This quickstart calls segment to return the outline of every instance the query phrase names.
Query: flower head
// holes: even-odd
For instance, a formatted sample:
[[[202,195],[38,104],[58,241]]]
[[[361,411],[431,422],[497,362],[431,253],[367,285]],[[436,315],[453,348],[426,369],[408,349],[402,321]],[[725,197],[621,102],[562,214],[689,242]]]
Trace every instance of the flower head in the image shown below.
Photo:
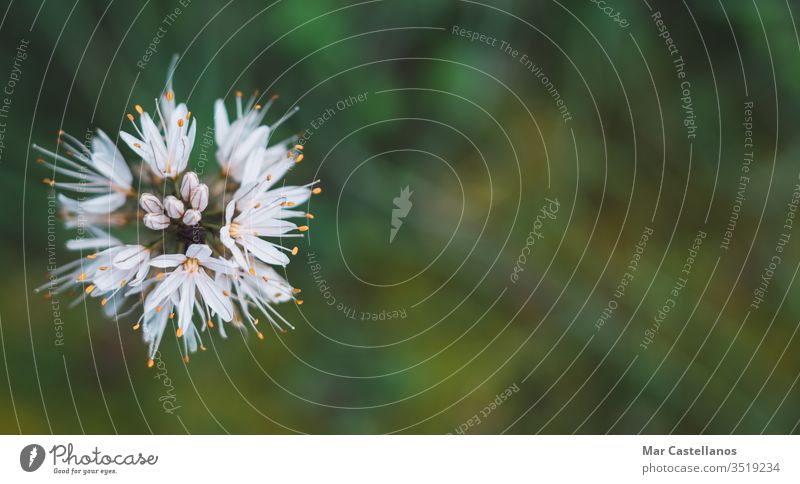
[[[197,124],[185,103],[177,103],[171,83],[178,59],[171,65],[164,92],[155,103],[153,117],[137,103],[138,123],[132,114],[134,134],[120,132],[120,137],[142,163],[143,170],[132,171],[113,141],[99,129],[88,147],[62,132],[57,146],[67,148],[62,152],[33,147],[52,159],[39,161],[55,175],[45,183],[58,190],[79,194],[74,198],[58,193],[66,228],[84,230],[84,235],[67,242],[68,249],[92,252],[54,270],[49,283],[37,290],[57,294],[76,287],[79,291],[75,304],[89,297],[98,299],[110,314],[119,318],[140,312],[133,329],[141,329],[148,351],[150,367],[168,326],[175,327],[175,336],[181,340],[185,361],[190,353],[204,348],[200,334],[217,326],[224,337],[226,324],[240,329],[255,328],[260,314],[280,331],[293,327],[274,306],[293,300],[299,292],[270,266],[286,266],[299,248],[283,246],[285,238],[302,237],[309,227],[286,220],[295,217],[313,218],[298,207],[319,190],[314,183],[303,186],[277,187],[276,183],[303,157],[301,145],[294,145],[295,136],[269,147],[270,136],[296,109],[269,126],[260,125],[274,97],[262,108],[253,97],[244,107],[238,95],[236,120],[229,122],[221,99],[215,105],[217,155],[222,172],[228,174],[228,179],[215,178],[206,181],[189,167]],[[127,243],[125,235],[135,233],[139,236],[135,243]],[[141,223],[135,232],[121,229]],[[262,332],[256,329],[259,339],[265,339]],[[133,172],[141,174],[135,182]]]

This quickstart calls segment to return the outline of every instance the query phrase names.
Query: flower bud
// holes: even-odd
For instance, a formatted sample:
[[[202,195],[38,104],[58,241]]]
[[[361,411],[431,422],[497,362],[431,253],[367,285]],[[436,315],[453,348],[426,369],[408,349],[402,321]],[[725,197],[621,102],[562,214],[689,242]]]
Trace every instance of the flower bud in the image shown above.
[[[193,209],[189,209],[184,213],[182,221],[186,225],[191,226],[195,225],[199,223],[201,219],[201,211]]]
[[[184,213],[184,205],[182,201],[171,195],[164,198],[164,205],[165,211],[168,216],[173,219],[178,219],[182,217]]]
[[[198,176],[193,172],[186,172],[183,177],[181,183],[180,190],[181,198],[185,201],[189,201],[191,194],[192,190],[200,184]]]
[[[191,207],[201,212],[207,207],[209,198],[209,190],[207,184],[201,184],[191,190],[190,198]]]
[[[143,193],[140,197],[140,207],[148,213],[155,214],[160,214],[164,212],[164,208],[160,199],[154,195],[147,193]]]
[[[162,214],[155,214],[149,213],[145,215],[143,221],[146,227],[153,230],[162,230],[167,228],[170,224],[170,219],[166,215]]]

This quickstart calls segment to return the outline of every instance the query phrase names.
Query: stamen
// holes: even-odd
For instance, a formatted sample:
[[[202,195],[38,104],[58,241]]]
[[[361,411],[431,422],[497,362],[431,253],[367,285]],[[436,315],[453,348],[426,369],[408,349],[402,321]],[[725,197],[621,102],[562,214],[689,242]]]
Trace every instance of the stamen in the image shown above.
[[[299,251],[299,248],[296,246],[292,248],[291,252],[293,256],[297,255]]]
[[[214,327],[213,321],[210,319],[208,319],[207,323],[208,327],[213,329]]]
[[[302,154],[299,154],[295,161],[295,163],[300,163],[304,157],[304,154],[300,153]]]
[[[306,213],[305,216],[307,219],[312,219],[314,218],[313,214],[309,213]]]
[[[166,98],[168,101],[172,101],[174,98],[174,94],[172,90],[168,90],[166,94]]]
[[[312,193],[316,195],[322,192],[322,188],[320,187],[314,187],[316,188],[312,189]]]
[[[150,357],[147,361],[147,366],[148,368],[152,368],[154,365],[154,360],[151,358]]]
[[[139,105],[135,105],[135,109],[139,115],[142,115],[144,112],[143,108]]]
[[[176,336],[179,338],[183,336],[183,330],[181,328],[177,328],[179,329],[176,332]]]
[[[140,323],[137,322],[135,325],[133,325],[132,329],[135,331],[140,329]]]
[[[259,339],[260,340],[264,340],[264,336],[262,332],[258,331],[260,332],[257,332],[257,336]]]
[[[91,294],[95,288],[95,286],[96,285],[92,284],[85,289],[85,293],[87,294]]]
[[[298,227],[298,229],[300,232],[304,232],[308,230],[309,227],[307,226],[302,226]]]

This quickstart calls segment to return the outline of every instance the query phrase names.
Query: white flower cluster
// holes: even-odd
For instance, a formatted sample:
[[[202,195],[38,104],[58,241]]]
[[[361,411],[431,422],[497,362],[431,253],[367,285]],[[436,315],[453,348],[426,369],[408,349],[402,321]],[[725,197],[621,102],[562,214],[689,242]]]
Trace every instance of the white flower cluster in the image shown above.
[[[153,359],[168,326],[174,325],[176,336],[181,339],[185,362],[196,349],[204,350],[201,334],[216,324],[224,337],[226,324],[253,329],[261,340],[265,336],[257,327],[261,315],[280,332],[293,327],[273,306],[292,300],[301,305],[298,293],[272,266],[286,266],[299,249],[284,244],[293,237],[302,237],[309,226],[296,224],[289,219],[313,219],[312,215],[297,208],[321,190],[314,182],[301,186],[278,184],[288,170],[303,159],[302,146],[296,144],[296,136],[270,145],[271,133],[296,110],[291,111],[271,125],[261,124],[275,97],[261,107],[254,96],[245,104],[240,93],[236,93],[236,118],[231,123],[222,98],[214,106],[214,128],[220,175],[204,184],[197,173],[188,170],[197,124],[184,102],[177,105],[172,87],[173,62],[164,92],[156,102],[154,118],[136,104],[139,122],[129,113],[135,133],[120,132],[120,136],[139,159],[129,166],[112,140],[99,129],[89,147],[61,131],[55,151],[33,145],[48,158],[37,160],[54,174],[43,182],[56,189],[80,194],[76,199],[59,192],[58,197],[66,228],[79,228],[90,235],[67,241],[68,249],[93,252],[58,268],[44,288],[55,294],[79,285],[82,291],[76,303],[87,297],[99,298],[109,315],[126,316],[142,311],[133,329],[141,329],[148,349],[148,366],[153,366]],[[133,233],[140,244],[123,244],[123,235]],[[140,221],[147,230],[126,230]]]

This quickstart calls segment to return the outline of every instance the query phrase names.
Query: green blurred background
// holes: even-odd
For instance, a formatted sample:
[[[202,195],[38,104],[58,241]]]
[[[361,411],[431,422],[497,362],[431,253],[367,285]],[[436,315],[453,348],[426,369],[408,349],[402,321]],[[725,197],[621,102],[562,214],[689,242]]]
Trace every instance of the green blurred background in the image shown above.
[[[17,2],[2,6],[0,82],[11,78],[20,43],[29,44],[8,103],[1,165],[2,234],[0,431],[4,433],[574,433],[795,433],[800,415],[797,276],[799,234],[792,234],[759,309],[749,307],[782,232],[797,177],[800,46],[793,20],[800,8],[787,1],[539,1],[525,2],[410,1],[328,2],[105,1]],[[96,300],[63,312],[63,346],[58,345],[51,304],[32,291],[46,281],[48,234],[46,172],[36,165],[31,143],[52,145],[60,128],[79,137],[97,126],[115,135],[134,103],[148,104],[161,91],[171,54],[180,53],[174,88],[198,121],[198,139],[212,123],[212,101],[240,90],[280,94],[269,122],[296,104],[302,109],[280,128],[275,139],[306,131],[305,161],[289,174],[289,184],[321,179],[324,192],[311,201],[312,229],[286,274],[303,291],[304,305],[279,308],[297,330],[259,340],[231,331],[229,338],[207,337],[208,350],[184,365],[173,337],[163,339],[160,369],[145,368],[146,349],[128,319],[105,319]],[[720,248],[736,201],[744,152],[755,153],[738,220],[728,248]],[[389,243],[392,201],[408,185],[414,205],[394,240]],[[646,228],[653,230],[633,279],[621,297],[613,295]],[[698,232],[708,233],[678,296],[670,296]],[[680,81],[688,81],[697,135],[688,138]],[[650,344],[641,345],[661,306],[675,302]],[[516,280],[510,279],[531,230],[540,233]],[[744,104],[753,102],[753,149],[745,148]],[[70,234],[59,229],[55,241],[59,265],[76,257],[62,245]],[[680,54],[671,56],[655,20],[659,15]],[[558,212],[538,225],[546,199],[558,199]],[[487,43],[454,34],[454,26],[487,35]],[[213,162],[199,168],[199,140],[192,163],[209,176],[217,176]],[[160,27],[163,35],[150,59],[142,61]],[[599,330],[596,324],[612,299],[616,306]],[[554,95],[559,95],[572,118],[562,117]],[[684,61],[686,79],[678,79],[676,58]],[[330,120],[317,121],[330,108]]]

